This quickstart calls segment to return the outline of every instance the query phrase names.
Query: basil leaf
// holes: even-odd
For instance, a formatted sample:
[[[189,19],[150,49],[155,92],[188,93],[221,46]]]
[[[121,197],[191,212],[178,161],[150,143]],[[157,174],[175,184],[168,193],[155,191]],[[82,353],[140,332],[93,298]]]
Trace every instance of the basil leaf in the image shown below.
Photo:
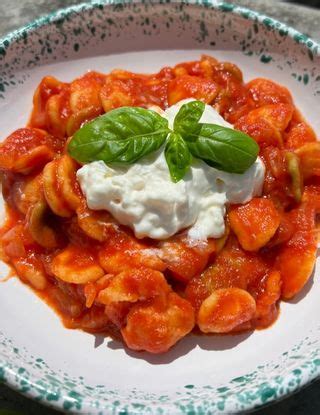
[[[188,148],[187,144],[179,134],[175,133],[171,133],[168,139],[165,150],[165,156],[168,167],[170,172],[171,178],[175,183],[181,180],[190,168],[192,158]]]
[[[191,139],[192,141],[193,134],[198,134],[201,127],[199,121],[205,109],[205,104],[200,101],[192,101],[183,105],[182,105],[174,120],[174,131],[182,136],[184,140]]]
[[[259,147],[257,143],[250,137],[244,133],[239,131],[213,124],[202,124],[198,137],[192,137],[196,140],[188,143],[189,150],[194,157],[202,159],[211,166],[230,173],[236,173],[240,174],[245,172],[255,161],[258,155]]]
[[[74,135],[68,146],[68,151],[71,156],[78,161],[84,163],[98,160],[102,160],[107,163],[112,162],[117,162],[134,163],[142,157],[155,151],[161,147],[170,131],[168,127],[168,121],[155,112],[147,109],[136,107],[122,107],[111,111],[97,118],[81,127]]]

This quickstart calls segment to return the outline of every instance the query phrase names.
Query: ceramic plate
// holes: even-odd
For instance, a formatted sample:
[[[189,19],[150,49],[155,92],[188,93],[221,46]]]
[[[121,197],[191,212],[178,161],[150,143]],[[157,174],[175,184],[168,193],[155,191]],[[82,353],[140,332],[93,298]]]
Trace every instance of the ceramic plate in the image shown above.
[[[189,336],[164,355],[157,356],[129,351],[115,341],[84,333],[65,329],[53,311],[15,278],[3,284],[0,291],[0,378],[19,391],[40,401],[72,412],[120,414],[195,414],[232,413],[253,408],[284,396],[317,377],[320,372],[320,308],[319,295],[320,285],[318,264],[313,279],[294,301],[281,304],[281,313],[277,323],[265,331],[229,336]],[[106,72],[117,67],[140,72],[153,72],[164,66],[199,58],[202,52],[235,63],[243,70],[246,81],[256,76],[269,78],[287,86],[293,94],[296,103],[316,131],[320,129],[319,107],[320,95],[319,46],[305,36],[270,18],[233,5],[207,0],[199,4],[170,1],[162,2],[130,3],[113,0],[75,6],[41,19],[9,35],[0,42],[0,106],[1,138],[26,123],[30,112],[33,92],[42,77],[48,74],[69,82],[89,69]],[[1,264],[1,275],[6,276],[7,268]]]

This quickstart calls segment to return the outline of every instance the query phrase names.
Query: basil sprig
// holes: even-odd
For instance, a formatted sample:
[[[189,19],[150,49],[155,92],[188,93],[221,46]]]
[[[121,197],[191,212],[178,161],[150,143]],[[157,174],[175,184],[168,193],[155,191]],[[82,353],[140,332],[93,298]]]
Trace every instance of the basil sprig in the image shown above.
[[[82,163],[86,163],[101,159],[106,163],[134,163],[144,156],[156,151],[166,142],[165,149],[165,156],[172,180],[176,183],[183,178],[191,166],[192,157],[201,159],[211,166],[227,172],[242,174],[255,162],[260,148],[255,141],[245,133],[218,125],[199,122],[205,109],[205,104],[199,101],[193,101],[182,105],[174,120],[173,131],[169,129],[167,120],[152,110],[136,107],[122,107],[111,111],[89,122],[79,129],[74,135],[68,146],[69,153],[73,158]]]
[[[186,173],[189,169],[192,161],[192,157],[188,148],[187,143],[183,139],[181,135],[173,132],[169,135],[165,149],[165,156],[172,180],[176,182],[180,181],[184,177]]]
[[[240,174],[245,172],[256,160],[259,150],[257,143],[247,135],[239,131],[211,124],[202,124],[201,128],[195,140],[188,143],[189,150],[194,157],[202,159],[211,166],[230,173],[236,173]]]
[[[164,143],[170,131],[168,127],[168,121],[155,112],[143,108],[135,107],[122,107],[111,111],[87,123],[76,132],[69,144],[68,151],[73,158],[82,163],[86,163],[98,160],[102,160],[106,163],[114,162],[125,163],[133,163],[145,156],[159,149]]]
[[[205,109],[205,104],[200,101],[192,101],[188,103],[183,105],[182,105],[174,120],[174,131],[180,134],[186,140],[191,140],[191,136],[192,137],[196,138],[201,128],[201,124],[199,122],[203,113]]]

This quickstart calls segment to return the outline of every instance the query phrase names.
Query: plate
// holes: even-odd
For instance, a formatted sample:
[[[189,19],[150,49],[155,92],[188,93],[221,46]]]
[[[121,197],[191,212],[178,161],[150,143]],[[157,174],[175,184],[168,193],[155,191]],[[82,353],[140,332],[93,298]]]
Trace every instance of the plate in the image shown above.
[[[53,311],[14,277],[2,285],[0,292],[0,378],[19,391],[46,404],[73,412],[127,414],[178,414],[231,413],[250,409],[283,397],[317,377],[320,372],[320,340],[319,261],[313,278],[294,301],[282,303],[280,316],[275,325],[265,331],[229,336],[189,336],[164,355],[153,356],[128,350],[116,341],[82,332],[65,329]],[[269,78],[287,86],[293,94],[296,103],[316,131],[320,129],[319,107],[320,101],[319,46],[304,35],[270,18],[249,10],[226,3],[207,0],[198,4],[191,2],[158,2],[132,3],[111,0],[95,2],[72,7],[36,21],[4,38],[0,44],[0,116],[2,137],[26,123],[30,112],[33,92],[42,76],[50,74],[62,80],[69,81],[90,69],[106,72],[117,67],[140,72],[153,72],[164,66],[198,58],[203,53],[210,54],[219,59],[234,62],[242,69],[246,80],[259,76]],[[1,263],[1,275],[6,276],[7,267]]]

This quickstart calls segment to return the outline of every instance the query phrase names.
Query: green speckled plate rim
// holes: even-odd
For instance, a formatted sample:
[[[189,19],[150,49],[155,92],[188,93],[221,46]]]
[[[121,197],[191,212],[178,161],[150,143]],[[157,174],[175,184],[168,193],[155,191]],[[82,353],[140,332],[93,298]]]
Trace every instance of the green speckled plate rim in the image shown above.
[[[252,10],[248,8],[225,2],[216,0],[142,0],[138,1],[132,0],[93,0],[90,2],[85,2],[62,9],[58,10],[34,20],[30,23],[18,29],[11,32],[0,39],[0,55],[4,56],[6,50],[12,42],[22,39],[27,33],[43,26],[49,25],[53,22],[72,13],[75,13],[107,5],[123,5],[135,3],[149,4],[156,3],[162,4],[179,3],[194,5],[217,9],[226,12],[231,12],[249,20],[256,21],[278,32],[283,36],[288,36],[297,42],[307,47],[311,54],[320,56],[320,44],[315,41],[308,36],[285,24],[271,17],[259,12]]]
[[[48,385],[40,376],[37,380],[24,375],[28,370],[11,363],[5,358],[0,363],[0,381],[5,382],[12,388],[29,397],[36,399],[44,404],[74,412],[92,410],[96,413],[106,413],[135,415],[148,413],[167,414],[168,410],[190,415],[197,415],[225,411],[248,411],[263,405],[283,398],[297,391],[320,376],[320,350],[317,346],[311,351],[308,357],[299,354],[299,350],[307,338],[288,352],[283,353],[282,358],[287,359],[293,359],[295,363],[285,377],[278,376],[273,378],[269,376],[273,363],[258,367],[256,371],[230,381],[230,382],[244,387],[240,391],[232,394],[231,406],[225,404],[229,397],[227,386],[215,389],[209,386],[205,388],[216,397],[217,402],[206,402],[193,404],[192,400],[196,399],[198,392],[195,385],[185,385],[186,397],[179,402],[158,398],[154,395],[146,396],[142,403],[122,402],[116,401],[104,402],[101,407],[97,401],[90,403],[86,398],[83,402],[81,396],[76,391],[76,385],[71,381],[69,386],[62,383],[57,386],[57,381],[52,377],[52,383]],[[160,0],[156,1],[152,0],[95,0],[90,2],[86,2],[53,12],[34,21],[12,32],[0,39],[0,58],[5,56],[7,48],[16,41],[23,39],[26,35],[41,27],[48,26],[57,20],[66,17],[72,13],[80,13],[86,10],[112,5],[126,5],[134,3],[150,4],[155,3],[165,4],[172,3],[181,3],[219,10],[226,13],[235,14],[245,19],[257,22],[277,32],[282,36],[288,36],[303,47],[307,48],[310,59],[320,55],[320,45],[306,35],[287,25],[273,18],[250,9],[221,1],[209,0]],[[14,345],[11,340],[6,338],[0,333],[0,345],[11,349],[18,357],[21,353]],[[30,360],[34,360],[35,366],[42,370],[46,367],[46,379],[50,379],[49,373],[55,373],[39,358],[30,356]],[[266,372],[265,381],[248,389],[248,383],[254,382],[259,369]],[[148,399],[154,400],[149,408],[144,401]],[[156,412],[151,408],[158,399]],[[311,349],[314,342],[310,341],[307,345]],[[55,392],[60,388],[61,395]],[[136,391],[132,391],[134,397]]]

